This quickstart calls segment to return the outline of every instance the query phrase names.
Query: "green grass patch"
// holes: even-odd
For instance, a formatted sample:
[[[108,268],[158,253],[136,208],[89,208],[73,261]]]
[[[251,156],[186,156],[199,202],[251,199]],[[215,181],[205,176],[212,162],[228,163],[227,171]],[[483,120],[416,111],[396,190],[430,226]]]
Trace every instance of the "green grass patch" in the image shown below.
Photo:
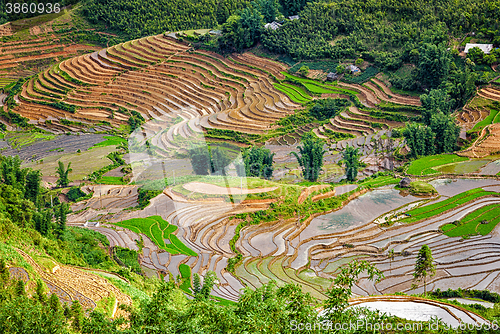
[[[425,182],[419,181],[414,181],[410,183],[410,192],[411,194],[424,195],[428,195],[437,194],[437,192],[435,188],[430,184]]]
[[[177,229],[177,227],[168,223],[159,216],[154,216],[146,218],[135,218],[116,223],[111,223],[114,225],[126,228],[138,233],[143,233],[148,237],[160,248],[174,255],[179,254],[183,254],[191,256],[196,256],[196,253],[185,245],[173,234]],[[169,240],[170,243],[165,243],[165,240]]]
[[[442,154],[440,155],[427,156],[416,160],[412,162],[407,171],[408,174],[415,175],[428,175],[432,174],[441,173],[439,171],[433,168],[439,166],[468,160],[468,158],[459,156],[452,154]]]
[[[18,149],[25,146],[29,146],[39,141],[46,141],[55,139],[56,136],[52,134],[46,134],[35,132],[8,132],[4,138],[13,148]],[[35,154],[37,152],[32,152]]]
[[[467,236],[475,235],[477,234],[486,235],[490,233],[500,221],[500,206],[496,204],[492,204],[483,207],[467,215],[460,221],[455,224],[447,224],[442,227],[441,228],[446,235],[450,237]],[[451,227],[447,226],[451,225]]]
[[[302,95],[292,88],[282,85],[283,84],[274,83],[273,86],[278,90],[287,95],[293,102],[298,103],[305,103],[309,101],[310,99],[305,98],[301,96]]]
[[[128,143],[126,139],[116,136],[105,136],[103,137],[105,140],[92,146],[92,148],[96,147],[115,146],[120,146],[118,145],[123,144],[127,145]]]
[[[399,179],[392,176],[379,176],[375,178],[366,178],[358,182],[361,185],[367,188],[375,188],[393,184],[397,184],[399,183]]]
[[[96,182],[100,184],[119,185],[124,185],[128,183],[123,180],[123,177],[107,176],[103,176]]]
[[[500,121],[500,118],[497,119],[497,115],[498,116],[500,117],[500,110],[498,109],[490,108],[490,114],[483,120],[479,122],[474,126],[472,130],[480,130],[484,128],[486,126],[494,123]]]
[[[179,271],[181,276],[182,282],[180,286],[181,289],[187,293],[191,294],[192,293],[191,288],[191,269],[188,265],[184,264],[180,264],[179,267]]]
[[[498,196],[497,192],[486,191],[481,188],[476,188],[456,195],[443,201],[409,210],[406,214],[411,216],[400,220],[400,222],[409,223],[415,222],[420,220],[427,219],[440,214],[446,211],[467,203],[472,201],[480,197],[487,196]]]

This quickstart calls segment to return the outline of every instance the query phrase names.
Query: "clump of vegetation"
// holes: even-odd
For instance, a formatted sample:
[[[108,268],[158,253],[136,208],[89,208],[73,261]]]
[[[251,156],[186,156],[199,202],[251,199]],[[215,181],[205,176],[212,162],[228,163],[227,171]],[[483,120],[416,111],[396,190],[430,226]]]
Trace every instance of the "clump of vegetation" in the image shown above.
[[[410,183],[410,187],[409,190],[412,195],[432,195],[437,194],[437,192],[435,188],[430,184],[425,182],[419,181],[414,181]]]
[[[335,117],[338,114],[347,107],[351,105],[349,101],[345,99],[336,99],[328,98],[326,99],[321,99],[316,101],[314,105],[310,110],[311,115],[317,119],[321,121]]]

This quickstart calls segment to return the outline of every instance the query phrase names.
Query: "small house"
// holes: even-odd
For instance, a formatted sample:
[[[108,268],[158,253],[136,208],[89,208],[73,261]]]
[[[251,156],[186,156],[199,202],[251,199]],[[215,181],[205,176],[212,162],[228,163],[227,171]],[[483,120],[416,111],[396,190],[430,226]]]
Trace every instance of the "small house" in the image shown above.
[[[349,65],[345,68],[352,74],[360,73],[361,72],[360,68],[354,65]]]
[[[289,18],[289,20],[293,21],[294,20],[298,20],[299,19],[299,15],[295,15],[287,17]]]
[[[329,81],[333,81],[338,80],[339,77],[337,73],[331,72],[327,74],[326,80]]]
[[[281,24],[275,21],[273,21],[273,22],[265,24],[264,27],[265,29],[269,29],[276,30],[282,26]]]
[[[493,44],[477,44],[467,43],[464,50],[464,53],[468,53],[470,49],[476,47],[482,50],[484,54],[488,54],[492,51],[493,47]]]

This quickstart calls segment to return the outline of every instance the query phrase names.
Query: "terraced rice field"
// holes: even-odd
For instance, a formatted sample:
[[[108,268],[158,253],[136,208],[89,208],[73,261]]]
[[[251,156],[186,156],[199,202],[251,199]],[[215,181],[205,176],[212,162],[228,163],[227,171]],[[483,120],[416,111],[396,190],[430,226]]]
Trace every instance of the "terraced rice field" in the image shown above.
[[[436,174],[440,172],[433,167],[441,166],[445,165],[468,160],[468,158],[459,156],[452,154],[443,154],[441,155],[437,155],[424,157],[413,161],[407,170],[407,173],[411,175],[423,175]]]
[[[226,270],[229,258],[235,255],[229,246],[239,221],[227,219],[238,213],[251,212],[268,208],[270,200],[248,201],[240,204],[206,201],[188,201],[166,192],[153,200],[150,206],[141,211],[122,212],[109,216],[105,219],[115,224],[95,228],[109,237],[111,243],[137,249],[135,240],[144,239],[143,267],[171,273],[174,277],[186,272],[188,266],[192,273],[204,274],[208,269],[216,272],[220,283],[215,290],[215,296],[236,301],[243,286],[258,287],[273,279],[280,285],[297,282],[305,291],[319,298],[325,298],[325,291],[330,287],[339,267],[354,258],[366,259],[384,271],[386,278],[376,285],[363,276],[354,290],[356,296],[398,292],[421,292],[423,288],[412,290],[412,274],[416,254],[423,243],[430,246],[437,264],[437,275],[430,279],[428,289],[455,287],[500,290],[500,270],[496,270],[500,261],[499,252],[500,236],[492,223],[479,225],[491,228],[485,235],[474,235],[464,240],[460,237],[449,237],[438,231],[449,222],[470,220],[471,213],[500,205],[499,182],[492,180],[463,180],[432,183],[443,197],[431,204],[411,195],[404,197],[390,187],[398,180],[391,177],[380,177],[366,182],[365,186],[380,187],[352,200],[342,209],[298,224],[296,219],[280,220],[243,227],[239,232],[239,237],[234,245],[244,257],[232,274]],[[119,222],[128,219],[155,216],[161,216],[163,220],[177,227],[176,234],[180,242],[196,252],[197,256],[175,255],[162,249],[161,242],[151,241],[165,236],[161,229],[147,237],[145,233],[119,227]],[[386,218],[399,217],[402,221],[387,227]],[[386,254],[389,249],[395,249],[395,257],[391,260]],[[352,190],[338,188],[335,195]],[[402,213],[409,213],[413,217],[405,217]],[[464,192],[454,196],[458,190]]]
[[[494,123],[496,124],[491,124],[483,128],[479,137],[469,148],[459,153],[460,155],[468,157],[477,158],[482,158],[487,157],[490,155],[498,153],[500,149],[500,123]]]
[[[478,92],[478,96],[479,96],[495,101],[500,101],[500,89],[498,86],[494,85],[495,86],[486,87],[482,89]]]
[[[36,272],[41,278],[47,286],[50,292],[56,294],[61,302],[71,304],[74,300],[78,300],[84,309],[89,312],[95,308],[98,302],[105,298],[114,298],[116,302],[112,311],[112,317],[124,316],[128,313],[116,307],[121,304],[132,305],[132,299],[106,280],[92,273],[81,270],[70,266],[62,265],[57,265],[50,270],[38,264],[26,253],[20,250],[16,250],[24,259]]]
[[[159,137],[157,143],[161,149],[177,148],[176,139],[187,138],[209,128],[229,129],[249,133],[263,133],[275,121],[299,108],[299,104],[291,101],[286,95],[275,89],[270,74],[278,76],[284,68],[275,62],[244,55],[234,58],[226,58],[211,52],[195,51],[171,38],[160,35],[136,40],[64,61],[40,73],[25,84],[19,98],[23,102],[15,111],[37,122],[43,128],[45,120],[70,116],[74,120],[82,122],[108,122],[115,126],[126,124],[132,110],[139,112],[146,120],[160,120],[167,123],[179,117],[184,120],[171,126]],[[47,103],[57,103],[77,109],[75,114],[55,108]]]
[[[179,240],[174,233],[177,229],[176,225],[172,225],[165,221],[159,216],[153,216],[149,218],[132,219],[115,223],[118,226],[127,228],[137,233],[142,233],[149,237],[153,241],[161,248],[174,255],[181,254],[192,256],[196,256],[197,254],[182,243]],[[168,244],[164,242],[168,240]]]

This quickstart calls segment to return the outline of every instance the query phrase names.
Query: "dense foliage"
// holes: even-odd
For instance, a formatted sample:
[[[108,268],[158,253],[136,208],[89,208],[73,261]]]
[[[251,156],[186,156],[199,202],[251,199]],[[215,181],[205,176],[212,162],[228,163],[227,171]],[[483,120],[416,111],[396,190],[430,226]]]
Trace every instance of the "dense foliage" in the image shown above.
[[[239,176],[259,177],[263,177],[268,179],[272,177],[273,169],[273,158],[275,154],[268,149],[261,147],[252,146],[251,149],[243,150],[243,165],[237,169]],[[243,173],[243,167],[245,173]]]
[[[351,105],[349,101],[345,99],[336,99],[329,98],[323,99],[316,100],[314,106],[309,110],[312,116],[319,120],[324,120],[329,119],[334,117],[338,114],[348,106]]]
[[[226,175],[228,166],[231,162],[230,158],[226,152],[218,146],[214,147],[206,146],[197,146],[199,147],[194,147],[188,150],[188,152],[193,170],[196,175],[210,175],[208,174]]]
[[[356,180],[357,175],[360,164],[360,160],[361,154],[357,148],[352,147],[348,145],[342,153],[342,161],[345,166],[345,173],[347,180],[352,182]]]
[[[175,31],[195,29],[215,28],[217,24],[225,22],[229,16],[237,10],[244,7],[247,1],[225,0],[155,0],[145,1],[137,0],[133,1],[125,0],[85,0],[84,13],[91,22],[103,21],[112,29],[126,34],[131,38],[135,38],[162,33],[166,31]]]
[[[325,142],[315,137],[310,133],[306,133],[302,139],[302,146],[298,146],[299,153],[295,152],[291,152],[297,159],[302,169],[302,173],[305,180],[309,181],[314,182],[318,179],[320,170],[323,165],[323,157],[326,152],[323,147]]]

